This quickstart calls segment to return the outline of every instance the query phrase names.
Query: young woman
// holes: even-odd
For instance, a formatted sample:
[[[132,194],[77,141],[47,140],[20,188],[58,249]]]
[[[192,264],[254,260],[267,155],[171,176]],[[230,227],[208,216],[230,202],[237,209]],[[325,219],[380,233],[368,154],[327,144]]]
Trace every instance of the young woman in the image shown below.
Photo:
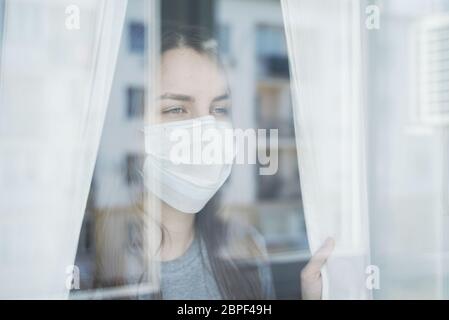
[[[117,275],[112,282],[102,275],[103,271],[114,269],[115,265],[124,265],[125,258],[120,255],[118,246],[111,235],[104,236],[108,218],[103,214],[105,223],[97,223],[97,245],[103,247],[103,252],[109,252],[120,264],[111,263],[111,259],[97,258],[97,281],[95,287],[122,285],[137,281],[141,284],[154,283],[154,274],[156,274],[158,291],[152,294],[138,294],[139,299],[275,299],[271,273],[263,240],[253,228],[224,219],[220,205],[220,190],[231,172],[232,163],[225,161],[211,164],[201,162],[189,163],[176,162],[171,158],[174,145],[173,135],[180,132],[191,133],[198,127],[213,129],[220,135],[223,130],[232,128],[231,109],[238,116],[240,106],[231,106],[231,95],[223,69],[219,62],[215,41],[197,29],[170,27],[162,37],[160,61],[157,73],[156,99],[150,103],[146,115],[145,138],[146,160],[142,171],[145,178],[145,202],[143,215],[151,218],[145,220],[143,233],[145,240],[138,255],[142,255],[142,270],[137,272],[137,278],[130,281],[121,275],[122,266],[111,272]],[[320,270],[333,248],[333,242],[328,240],[302,271],[301,282],[303,299],[319,299],[321,295],[321,279]],[[192,133],[192,143],[198,142]]]
[[[167,157],[170,151],[163,147],[171,146],[170,133],[179,128],[189,132],[196,126],[216,128],[219,124],[231,126],[231,100],[229,88],[222,68],[219,62],[215,42],[197,30],[174,28],[163,35],[162,40],[157,101],[149,112],[149,123],[147,127],[148,158],[144,168],[150,200],[160,201],[161,242],[159,247],[161,281],[158,297],[166,299],[265,299],[274,298],[271,274],[263,242],[253,229],[223,220],[220,215],[218,191],[231,172],[231,165],[227,163],[214,165],[206,164],[174,164]],[[321,294],[320,270],[334,246],[329,239],[311,260],[302,273],[303,299],[319,299]],[[238,106],[234,106],[234,112],[238,112]]]

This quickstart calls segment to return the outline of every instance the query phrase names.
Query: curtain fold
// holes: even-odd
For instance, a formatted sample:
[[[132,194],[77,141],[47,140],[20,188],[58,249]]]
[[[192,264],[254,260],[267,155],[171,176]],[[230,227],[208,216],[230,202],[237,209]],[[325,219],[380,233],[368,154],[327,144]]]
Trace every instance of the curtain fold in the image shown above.
[[[85,0],[66,1],[42,0],[5,0],[3,37],[0,47],[1,51],[0,82],[0,177],[1,200],[0,205],[1,222],[0,227],[0,298],[67,298],[73,275],[76,283],[77,272],[72,273],[80,229],[86,204],[113,77],[123,25],[127,1]],[[79,14],[79,28],[70,28],[67,23],[71,16]]]
[[[328,236],[334,237],[336,244],[334,252],[322,271],[323,279],[323,299],[371,299],[371,293],[366,284],[366,268],[370,265],[369,252],[369,232],[365,151],[366,143],[364,116],[363,57],[363,42],[360,24],[360,5],[359,1],[343,0],[282,0],[282,5],[291,71],[291,87],[293,101],[299,165],[307,230],[312,255]]]

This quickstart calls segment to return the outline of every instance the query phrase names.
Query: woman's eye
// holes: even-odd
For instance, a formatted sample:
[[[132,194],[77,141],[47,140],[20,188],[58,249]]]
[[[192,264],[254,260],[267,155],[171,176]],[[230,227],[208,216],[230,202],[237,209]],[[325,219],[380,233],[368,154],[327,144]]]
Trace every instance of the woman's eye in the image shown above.
[[[212,113],[216,114],[217,115],[228,115],[229,113],[229,111],[227,107],[213,107],[212,109]]]
[[[187,112],[184,107],[178,106],[173,106],[175,107],[170,107],[163,110],[162,113],[165,114],[177,114],[175,115],[182,114],[187,113]]]

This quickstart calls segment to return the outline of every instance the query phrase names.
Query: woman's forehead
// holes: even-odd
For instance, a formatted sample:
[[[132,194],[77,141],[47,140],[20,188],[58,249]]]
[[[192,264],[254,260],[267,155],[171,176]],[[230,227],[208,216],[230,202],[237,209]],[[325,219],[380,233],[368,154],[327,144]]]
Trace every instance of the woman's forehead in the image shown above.
[[[187,48],[171,49],[164,53],[161,58],[160,75],[161,82],[160,87],[161,91],[175,91],[176,93],[191,94],[202,94],[209,93],[211,96],[222,93],[227,91],[227,82],[221,69],[215,61],[207,55],[199,53],[192,49]]]

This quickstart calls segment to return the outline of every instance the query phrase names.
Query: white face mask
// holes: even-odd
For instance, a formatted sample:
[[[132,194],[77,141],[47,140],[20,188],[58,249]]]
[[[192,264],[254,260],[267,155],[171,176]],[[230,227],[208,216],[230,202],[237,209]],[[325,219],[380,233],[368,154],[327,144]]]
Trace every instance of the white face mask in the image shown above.
[[[232,128],[228,122],[218,121],[212,116],[145,126],[145,146],[147,157],[144,168],[146,185],[150,192],[169,205],[182,212],[189,213],[196,213],[200,211],[219,189],[230,175],[234,153],[232,136],[228,133],[232,133]]]

